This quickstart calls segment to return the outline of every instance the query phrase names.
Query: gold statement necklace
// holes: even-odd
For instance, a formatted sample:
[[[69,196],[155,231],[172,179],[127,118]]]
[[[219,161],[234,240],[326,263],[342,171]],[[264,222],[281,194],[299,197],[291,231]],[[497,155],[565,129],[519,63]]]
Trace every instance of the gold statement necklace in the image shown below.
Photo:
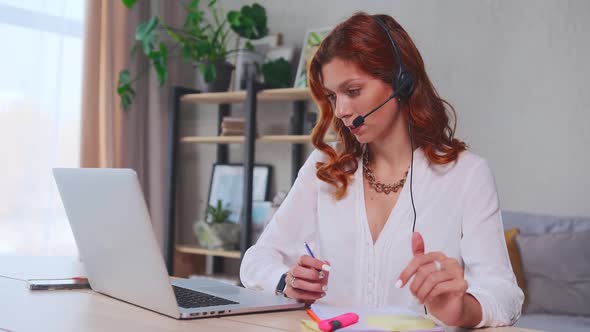
[[[364,175],[367,180],[369,184],[375,191],[379,193],[383,193],[387,195],[393,192],[397,193],[404,185],[407,177],[408,171],[405,172],[404,177],[395,183],[391,184],[386,184],[376,181],[373,171],[369,168],[369,163],[368,148],[363,155],[363,163]]]

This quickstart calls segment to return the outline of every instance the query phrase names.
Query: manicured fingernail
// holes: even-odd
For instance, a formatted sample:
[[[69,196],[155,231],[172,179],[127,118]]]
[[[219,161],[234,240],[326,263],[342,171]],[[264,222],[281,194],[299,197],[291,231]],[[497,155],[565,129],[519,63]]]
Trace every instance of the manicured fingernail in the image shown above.
[[[328,288],[327,285],[323,285],[322,287],[322,291],[325,292],[326,292]]]
[[[422,304],[418,298],[416,297],[415,296],[414,300],[417,305],[422,305]]]
[[[402,287],[402,283],[401,279],[398,279],[395,284],[395,287],[398,288],[398,289]]]
[[[324,291],[321,295],[321,297],[324,297],[326,294]]]
[[[319,271],[319,279],[323,279],[325,276],[324,272],[323,271]]]
[[[329,272],[331,270],[331,266],[326,264],[323,264],[322,266],[322,270],[327,271],[325,272]]]

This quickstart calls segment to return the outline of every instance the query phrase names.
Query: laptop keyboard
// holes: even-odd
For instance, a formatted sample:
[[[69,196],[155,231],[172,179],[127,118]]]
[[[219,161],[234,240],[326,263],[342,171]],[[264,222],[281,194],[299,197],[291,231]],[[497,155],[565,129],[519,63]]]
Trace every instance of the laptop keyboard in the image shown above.
[[[239,304],[239,303],[222,298],[177,286],[173,286],[178,305],[184,308],[193,308],[215,306],[222,305],[235,304]]]

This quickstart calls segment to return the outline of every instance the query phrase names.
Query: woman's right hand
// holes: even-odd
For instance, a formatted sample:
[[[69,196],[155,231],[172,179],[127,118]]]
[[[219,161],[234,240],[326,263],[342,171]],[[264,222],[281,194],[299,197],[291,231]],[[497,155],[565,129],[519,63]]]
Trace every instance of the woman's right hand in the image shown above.
[[[314,302],[318,299],[324,296],[327,289],[327,285],[329,277],[330,266],[328,262],[317,259],[307,255],[302,255],[296,264],[289,269],[286,279],[286,286],[284,294],[288,297],[303,302],[310,304]]]

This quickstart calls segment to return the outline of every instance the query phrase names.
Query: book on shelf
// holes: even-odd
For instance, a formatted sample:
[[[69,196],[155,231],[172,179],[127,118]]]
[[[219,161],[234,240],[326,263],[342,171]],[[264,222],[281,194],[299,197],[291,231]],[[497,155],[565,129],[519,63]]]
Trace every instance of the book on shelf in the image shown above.
[[[245,131],[242,129],[232,129],[222,128],[221,135],[222,136],[243,136],[245,135]]]
[[[226,116],[222,118],[222,123],[231,124],[244,124],[245,122],[245,118],[241,117],[234,117]]]
[[[221,136],[241,136],[245,135],[245,119],[241,117],[233,117],[227,116],[223,118],[221,125]]]
[[[234,129],[243,129],[245,128],[245,124],[244,123],[240,124],[234,123],[226,123],[222,122],[221,127],[221,128]]]

